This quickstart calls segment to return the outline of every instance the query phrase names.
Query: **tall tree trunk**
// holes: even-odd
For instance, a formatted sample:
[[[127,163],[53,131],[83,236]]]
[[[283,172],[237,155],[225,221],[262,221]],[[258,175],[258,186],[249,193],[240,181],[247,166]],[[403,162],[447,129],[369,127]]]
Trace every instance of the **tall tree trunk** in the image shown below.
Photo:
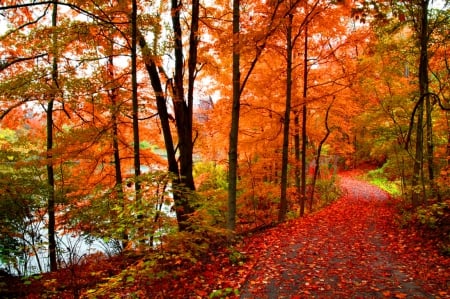
[[[428,28],[429,27],[428,12],[429,0],[422,0],[422,8],[423,14],[421,23],[422,23],[420,35],[421,43],[421,49],[419,69],[420,98],[424,97],[425,104],[426,118],[426,152],[428,171],[428,175],[430,183],[431,193],[434,196],[439,197],[439,191],[434,179],[434,147],[432,123],[432,107],[429,92],[429,82],[428,67],[429,63],[428,52],[429,37]]]
[[[170,117],[167,109],[166,100],[159,75],[156,63],[151,56],[145,56],[144,61],[147,72],[149,75],[152,87],[155,93],[158,114],[160,121],[166,150],[168,165],[168,170],[172,177],[171,178],[174,190],[177,190],[180,183],[180,179],[179,168],[175,152],[175,148],[170,126]],[[183,215],[183,207],[179,205],[181,201],[181,194],[178,192],[174,192],[173,196],[174,198],[176,215],[178,224],[182,223],[186,219]],[[144,37],[139,33],[139,43],[143,53],[152,53],[148,46]]]
[[[199,39],[198,35],[199,25],[199,11],[200,5],[199,0],[192,0],[192,5],[191,24],[189,42],[190,47],[189,48],[188,71],[188,102],[189,114],[192,120],[193,111],[193,107],[194,87],[197,71],[197,61],[198,43]]]
[[[236,209],[237,187],[238,143],[239,116],[240,112],[240,40],[240,0],[233,0],[233,43],[232,66],[233,70],[232,77],[232,90],[233,95],[232,104],[232,113],[231,126],[229,138],[229,162],[228,185],[228,204],[227,227],[230,230],[234,231],[236,226]]]
[[[295,181],[296,193],[297,193],[299,197],[301,193],[301,159],[300,138],[300,119],[299,112],[297,109],[294,113],[294,146],[295,169]]]
[[[306,130],[307,122],[307,101],[308,79],[308,26],[305,21],[305,28],[304,51],[304,69],[303,76],[304,74],[303,91],[303,96],[302,119],[302,141],[301,164],[301,183],[300,206],[300,216],[304,215],[306,196],[306,157],[307,135],[307,128]]]
[[[287,27],[286,38],[287,38],[286,43],[287,50],[286,51],[287,58],[286,73],[286,95],[285,112],[283,126],[283,135],[282,158],[281,180],[280,205],[278,219],[279,223],[280,222],[284,221],[286,216],[287,210],[287,192],[288,162],[289,150],[290,128],[291,98],[292,100],[292,54],[293,50],[292,43],[292,28],[293,14],[289,14]]]
[[[183,69],[184,61],[182,39],[182,31],[180,17],[180,12],[182,5],[179,0],[172,0],[172,24],[174,35],[175,71],[173,91],[172,99],[177,127],[179,155],[179,175],[181,184],[189,190],[194,191],[195,187],[193,176],[193,128],[192,124],[193,118],[193,92],[194,82],[188,82],[188,99],[186,104],[184,97],[184,92]],[[189,199],[190,195],[185,192],[176,199],[176,205],[178,224],[180,230],[185,230],[190,227],[187,221],[190,215],[195,211]],[[188,65],[189,70],[194,70],[189,75],[189,79],[195,80],[194,72],[197,61],[197,49],[190,49],[193,47],[197,48],[198,37],[194,35],[191,41],[189,53],[190,55]],[[193,1],[191,30],[198,30],[199,5],[198,1]]]
[[[140,156],[140,147],[139,124],[139,106],[137,90],[138,89],[137,82],[137,0],[132,0],[132,9],[130,18],[131,24],[131,71],[132,105],[132,115],[133,137],[133,158],[134,156],[135,193],[136,201],[139,202],[141,197],[141,188],[140,177],[141,173]],[[143,216],[139,214],[143,211],[138,211],[138,217],[140,218]]]
[[[57,29],[57,17],[58,1],[53,1],[52,22],[52,29],[54,30],[52,34],[52,49],[53,53],[52,64],[52,71],[51,75],[52,79],[52,86],[51,97],[48,103],[46,112],[47,120],[47,171],[49,191],[48,198],[48,247],[49,253],[50,271],[56,271],[58,267],[57,260],[55,228],[56,225],[55,220],[55,189],[53,157],[53,106],[56,98],[58,87],[58,50],[57,41],[58,35],[56,31]]]
[[[419,205],[419,203],[425,200],[426,195],[424,191],[420,192],[419,190],[424,189],[419,186],[424,184],[423,180],[424,150],[424,134],[423,130],[424,112],[424,102],[426,103],[427,117],[426,116],[427,140],[427,159],[430,164],[429,169],[430,180],[434,177],[433,172],[432,153],[431,118],[431,110],[428,93],[428,10],[429,0],[420,0],[419,31],[420,58],[419,65],[419,103],[417,109],[416,146],[415,158],[414,162],[412,184],[412,203],[415,207]]]

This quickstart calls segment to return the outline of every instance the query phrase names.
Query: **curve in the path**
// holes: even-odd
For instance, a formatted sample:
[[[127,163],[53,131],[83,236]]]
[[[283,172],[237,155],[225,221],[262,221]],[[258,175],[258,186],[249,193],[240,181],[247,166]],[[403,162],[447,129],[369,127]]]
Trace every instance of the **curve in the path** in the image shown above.
[[[267,251],[260,254],[259,259],[241,290],[241,298],[434,298],[420,287],[420,283],[413,280],[404,270],[405,266],[388,251],[384,238],[387,233],[384,229],[391,216],[388,201],[388,195],[376,187],[349,177],[341,177],[341,183],[345,193],[342,199],[323,210],[287,225],[283,229],[277,228],[267,235]]]

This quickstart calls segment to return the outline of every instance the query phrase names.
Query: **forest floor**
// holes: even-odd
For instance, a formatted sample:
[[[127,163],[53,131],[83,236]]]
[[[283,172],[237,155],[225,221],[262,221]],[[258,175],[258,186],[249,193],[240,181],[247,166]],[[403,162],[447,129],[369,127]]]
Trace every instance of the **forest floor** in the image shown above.
[[[240,298],[450,298],[450,257],[440,254],[436,241],[423,231],[411,226],[407,229],[400,228],[398,202],[376,187],[355,178],[354,174],[343,173],[340,180],[344,196],[321,210],[245,237],[233,247],[213,250],[193,264],[181,263],[161,277],[144,271],[141,275],[127,265],[127,270],[133,277],[119,278],[117,287],[112,287],[112,281],[106,277],[103,281],[110,286],[99,293],[98,286],[89,276],[94,270],[81,267],[86,278],[78,278],[83,282],[70,290],[69,283],[57,283],[61,288],[53,297],[45,283],[29,285],[26,298],[41,298],[45,291],[47,298]],[[105,263],[98,264],[101,272],[111,272],[113,278],[121,266],[110,261],[105,271]]]
[[[160,298],[353,298],[450,298],[450,257],[441,254],[435,240],[415,227],[404,229],[400,228],[399,202],[390,198],[387,194],[376,187],[355,178],[353,173],[344,173],[341,177],[341,186],[344,192],[341,198],[324,209],[301,218],[290,221],[247,237],[227,255],[217,253],[211,257],[210,263],[199,268],[193,267],[187,275],[171,282],[166,281],[160,287],[166,291],[159,291]],[[231,255],[235,261],[235,265],[229,262]],[[163,287],[167,282],[169,288]]]
[[[247,241],[248,250],[252,252],[254,266],[247,276],[240,290],[241,298],[450,298],[450,258],[442,256],[434,245],[413,231],[400,230],[395,221],[397,214],[395,201],[391,200],[388,195],[376,187],[348,176],[343,176],[340,181],[345,195],[339,200],[325,209],[301,219],[293,221]]]

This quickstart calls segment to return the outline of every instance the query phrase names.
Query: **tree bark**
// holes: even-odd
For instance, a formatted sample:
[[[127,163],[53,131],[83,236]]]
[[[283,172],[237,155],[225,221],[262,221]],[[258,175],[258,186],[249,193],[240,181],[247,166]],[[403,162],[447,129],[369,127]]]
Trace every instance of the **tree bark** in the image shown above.
[[[137,4],[136,0],[132,0],[132,9],[130,18],[131,24],[131,62],[132,104],[132,115],[133,137],[133,158],[134,156],[135,193],[136,201],[139,202],[141,197],[141,188],[140,177],[141,173],[140,156],[140,147],[139,124],[139,105],[137,91],[138,93],[137,78]],[[139,215],[142,211],[138,211],[138,218],[142,218]]]
[[[171,178],[174,190],[180,189],[180,176],[178,163],[176,157],[175,148],[170,126],[170,116],[167,109],[166,100],[157,67],[155,61],[150,57],[144,57],[145,66],[150,79],[151,84],[155,94],[158,114],[160,121],[163,134],[168,164],[168,170],[172,177]],[[175,208],[177,223],[181,223],[186,220],[183,214],[183,207],[179,205],[181,201],[181,195],[178,191],[173,193]],[[144,53],[150,53],[148,46],[145,39],[142,35],[139,35],[139,43]]]
[[[53,153],[52,154],[53,146],[53,108],[58,88],[58,54],[57,41],[58,35],[56,31],[57,27],[57,17],[58,1],[54,1],[52,13],[52,29],[54,30],[52,34],[52,49],[53,53],[52,64],[52,71],[51,75],[52,79],[52,86],[51,97],[48,103],[46,112],[47,122],[47,151],[46,155],[47,161],[47,171],[49,191],[48,198],[48,245],[49,255],[50,271],[55,271],[58,269],[56,248],[57,248],[55,232],[55,183],[54,176]]]
[[[237,187],[238,143],[239,116],[240,112],[240,48],[240,0],[233,0],[233,43],[232,66],[233,70],[232,77],[232,98],[232,116],[230,133],[229,138],[229,162],[228,185],[228,204],[227,227],[229,230],[234,231],[236,226],[236,207]]]
[[[194,191],[195,187],[193,176],[193,128],[192,124],[193,116],[192,98],[188,98],[187,104],[184,99],[183,63],[184,64],[182,37],[182,31],[180,19],[181,2],[177,0],[172,0],[172,26],[174,34],[175,71],[173,91],[172,99],[177,127],[179,155],[179,176],[181,184],[189,190]],[[184,192],[176,200],[176,205],[179,230],[185,230],[189,228],[188,220],[190,215],[195,211],[189,199],[190,195]],[[198,29],[198,18],[199,8],[193,8],[199,5],[198,1],[194,1],[192,12],[192,21],[191,25]],[[194,56],[189,58],[188,67],[195,69],[196,61],[196,49],[190,49],[190,54]],[[198,38],[194,36],[195,41],[189,47],[197,47]],[[193,84],[188,82],[188,93]],[[195,80],[194,75],[191,80]],[[193,92],[189,96],[193,97]]]
[[[286,49],[287,60],[286,71],[286,95],[285,112],[283,126],[283,135],[282,158],[281,180],[280,205],[278,217],[278,221],[281,222],[285,220],[287,211],[287,192],[288,163],[289,149],[290,127],[291,99],[292,101],[292,55],[293,51],[292,38],[292,27],[293,15],[289,13],[288,18],[288,22],[286,30]]]
[[[301,192],[301,159],[300,138],[300,117],[299,113],[300,113],[297,109],[294,113],[294,125],[295,129],[294,136],[294,147],[295,169],[295,185],[298,196],[300,196]]]
[[[145,64],[156,96],[157,108],[163,132],[167,155],[169,172],[175,176],[172,178],[174,193],[174,199],[178,225],[180,231],[187,230],[190,226],[188,222],[190,216],[195,210],[190,200],[190,194],[185,190],[195,191],[195,187],[193,175],[193,108],[194,86],[196,75],[198,37],[199,9],[200,5],[198,0],[194,0],[192,4],[191,19],[191,30],[189,50],[188,69],[188,89],[187,102],[185,101],[184,84],[183,78],[184,64],[182,37],[182,30],[180,18],[181,3],[177,0],[171,0],[172,22],[172,26],[174,37],[175,73],[171,85],[171,95],[175,118],[178,139],[179,163],[176,158],[172,134],[170,128],[170,117],[168,113],[166,102],[161,82],[156,64],[153,58],[148,56],[144,57]],[[139,43],[144,52],[148,52],[148,47],[144,37],[139,34]]]
[[[420,98],[424,97],[426,116],[425,123],[426,121],[426,153],[429,182],[430,182],[431,194],[439,198],[439,191],[434,179],[434,147],[432,121],[432,110],[431,99],[429,91],[429,76],[428,72],[429,60],[428,56],[429,34],[429,27],[428,12],[429,0],[422,0],[422,9],[423,13],[421,30],[420,34],[421,44],[421,49],[419,69]]]
[[[306,196],[306,157],[307,135],[307,103],[308,77],[308,26],[305,21],[305,27],[304,50],[304,69],[303,96],[302,119],[302,138],[301,161],[301,183],[300,206],[300,216],[304,215]]]
[[[427,159],[430,164],[429,169],[430,181],[433,176],[432,156],[430,157],[432,153],[431,120],[431,107],[429,107],[428,84],[428,10],[429,0],[420,0],[419,31],[420,58],[419,63],[419,101],[417,111],[416,143],[414,164],[413,168],[412,189],[412,205],[416,207],[425,200],[426,195],[422,187],[424,184],[423,180],[424,152],[424,134],[423,130],[424,112],[424,102],[426,102],[427,118],[426,116],[427,139]]]

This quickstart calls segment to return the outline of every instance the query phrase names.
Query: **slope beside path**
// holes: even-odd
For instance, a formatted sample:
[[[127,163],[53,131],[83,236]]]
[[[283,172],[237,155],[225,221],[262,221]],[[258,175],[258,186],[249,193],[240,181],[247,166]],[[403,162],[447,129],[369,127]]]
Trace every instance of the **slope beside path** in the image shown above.
[[[434,248],[422,243],[420,239],[400,231],[393,222],[395,211],[393,204],[388,195],[376,187],[344,175],[340,180],[345,193],[343,198],[323,210],[298,220],[292,221],[265,232],[247,241],[246,249],[252,257],[252,267],[243,281],[240,291],[241,298],[450,298],[450,294],[447,290],[450,285],[450,259],[440,256]]]

